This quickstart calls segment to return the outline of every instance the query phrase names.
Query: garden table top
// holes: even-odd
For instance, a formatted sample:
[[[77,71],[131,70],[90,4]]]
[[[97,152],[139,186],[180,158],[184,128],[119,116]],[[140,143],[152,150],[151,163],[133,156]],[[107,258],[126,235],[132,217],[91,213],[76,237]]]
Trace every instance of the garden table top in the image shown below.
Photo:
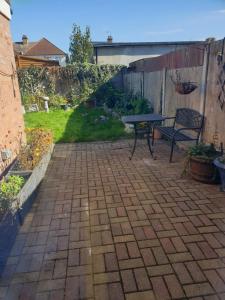
[[[135,115],[123,116],[122,119],[123,122],[128,124],[132,124],[144,122],[154,122],[166,120],[164,119],[167,118],[159,114],[156,114],[152,113],[154,114],[149,114]]]

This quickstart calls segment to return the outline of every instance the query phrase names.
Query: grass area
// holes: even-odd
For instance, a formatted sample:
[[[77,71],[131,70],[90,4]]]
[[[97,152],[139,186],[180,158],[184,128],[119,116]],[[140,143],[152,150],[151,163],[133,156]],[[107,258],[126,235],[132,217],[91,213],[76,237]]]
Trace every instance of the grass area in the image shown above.
[[[124,126],[122,122],[115,118],[111,117],[105,122],[101,122],[99,119],[101,115],[105,115],[105,113],[102,109],[98,108],[87,108],[82,106],[74,110],[65,111],[63,110],[58,110],[50,111],[49,114],[42,112],[37,112],[29,113],[25,114],[25,123],[26,127],[31,128],[35,128],[37,127],[49,129],[53,132],[54,138],[55,143],[63,142],[82,142],[86,141],[109,140],[115,140],[127,135],[124,130]]]

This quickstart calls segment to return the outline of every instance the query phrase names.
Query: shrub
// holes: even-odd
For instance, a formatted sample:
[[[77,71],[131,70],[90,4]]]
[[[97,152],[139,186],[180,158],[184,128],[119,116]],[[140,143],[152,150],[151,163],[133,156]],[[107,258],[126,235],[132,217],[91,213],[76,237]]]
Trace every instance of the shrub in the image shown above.
[[[190,147],[188,151],[189,156],[199,157],[205,159],[213,160],[214,158],[218,157],[219,152],[216,150],[214,144],[207,145],[203,143],[200,143],[200,144]]]
[[[0,184],[0,213],[4,213],[6,211],[11,208],[12,203],[15,199],[16,195],[17,196],[25,182],[24,178],[20,176],[10,176],[6,179],[3,179],[1,183]]]
[[[73,96],[79,99],[83,92],[84,86],[88,86],[88,89],[95,91],[99,87],[105,83],[110,80],[119,73],[123,66],[115,65],[99,65],[87,63],[76,63],[76,64],[65,66],[67,67],[47,68],[37,68],[33,67],[24,69],[18,69],[18,76],[21,94],[24,95],[45,95],[50,96],[50,95],[59,93],[63,95],[67,96],[68,90],[70,94],[73,89]]]
[[[37,104],[39,109],[40,110],[44,109],[44,101],[42,100],[41,99],[39,95],[33,94],[22,94],[21,100],[22,98],[22,103],[26,110],[28,110],[31,105],[33,104]]]
[[[145,114],[152,113],[154,110],[151,103],[146,99],[139,95],[138,94],[134,95],[131,93],[129,94],[124,94],[124,96],[121,100],[123,101],[118,101],[115,106],[116,111],[123,115],[138,114]]]
[[[26,129],[27,145],[23,147],[22,148],[18,156],[18,168],[24,170],[33,170],[35,166],[39,163],[42,158],[44,154],[48,152],[49,148],[53,141],[53,137],[51,131],[39,128],[33,128],[31,129]]]
[[[98,88],[94,94],[95,99],[96,97],[97,104],[98,106],[102,106],[105,105],[109,108],[113,108],[117,105],[115,104],[122,102],[125,95],[121,90],[115,88],[110,82],[104,84],[99,88]]]
[[[96,98],[97,105],[101,106],[105,105],[109,108],[113,109],[119,113],[120,114],[144,114],[151,113],[153,112],[153,108],[151,104],[148,100],[137,94],[135,95],[132,93],[127,94],[120,90],[116,88],[110,83],[107,83],[103,85],[94,93],[94,97]]]
[[[67,104],[68,101],[67,100],[64,96],[58,94],[54,94],[50,96],[49,99],[49,107],[58,108],[62,107],[60,106],[63,105]]]

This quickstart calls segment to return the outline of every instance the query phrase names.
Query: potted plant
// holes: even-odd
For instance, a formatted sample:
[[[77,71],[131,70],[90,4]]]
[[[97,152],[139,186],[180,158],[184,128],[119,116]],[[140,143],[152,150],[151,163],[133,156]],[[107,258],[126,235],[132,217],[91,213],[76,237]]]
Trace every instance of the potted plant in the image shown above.
[[[213,163],[214,160],[220,156],[221,156],[221,152],[220,152],[216,150],[214,145],[213,144],[207,145],[202,143],[197,145],[196,145],[189,148],[188,155],[188,166],[191,177],[196,180],[202,182],[211,184],[214,183],[218,183],[219,181],[219,175],[216,168]]]
[[[225,191],[225,156],[221,156],[223,157],[216,158],[214,161],[214,164],[218,170],[220,175],[221,183],[221,190],[224,191]]]

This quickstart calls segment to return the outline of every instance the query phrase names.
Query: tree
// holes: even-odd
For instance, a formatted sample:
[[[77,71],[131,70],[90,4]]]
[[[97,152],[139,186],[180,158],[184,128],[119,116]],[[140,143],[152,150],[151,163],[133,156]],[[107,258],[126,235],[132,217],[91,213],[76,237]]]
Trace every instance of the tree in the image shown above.
[[[80,26],[79,26],[75,24],[74,23],[72,33],[70,37],[70,45],[69,49],[70,55],[70,62],[73,63],[79,62],[82,63],[87,63],[92,62],[93,58],[93,46],[91,40],[90,28],[88,26],[86,27],[84,32],[82,32]]]

